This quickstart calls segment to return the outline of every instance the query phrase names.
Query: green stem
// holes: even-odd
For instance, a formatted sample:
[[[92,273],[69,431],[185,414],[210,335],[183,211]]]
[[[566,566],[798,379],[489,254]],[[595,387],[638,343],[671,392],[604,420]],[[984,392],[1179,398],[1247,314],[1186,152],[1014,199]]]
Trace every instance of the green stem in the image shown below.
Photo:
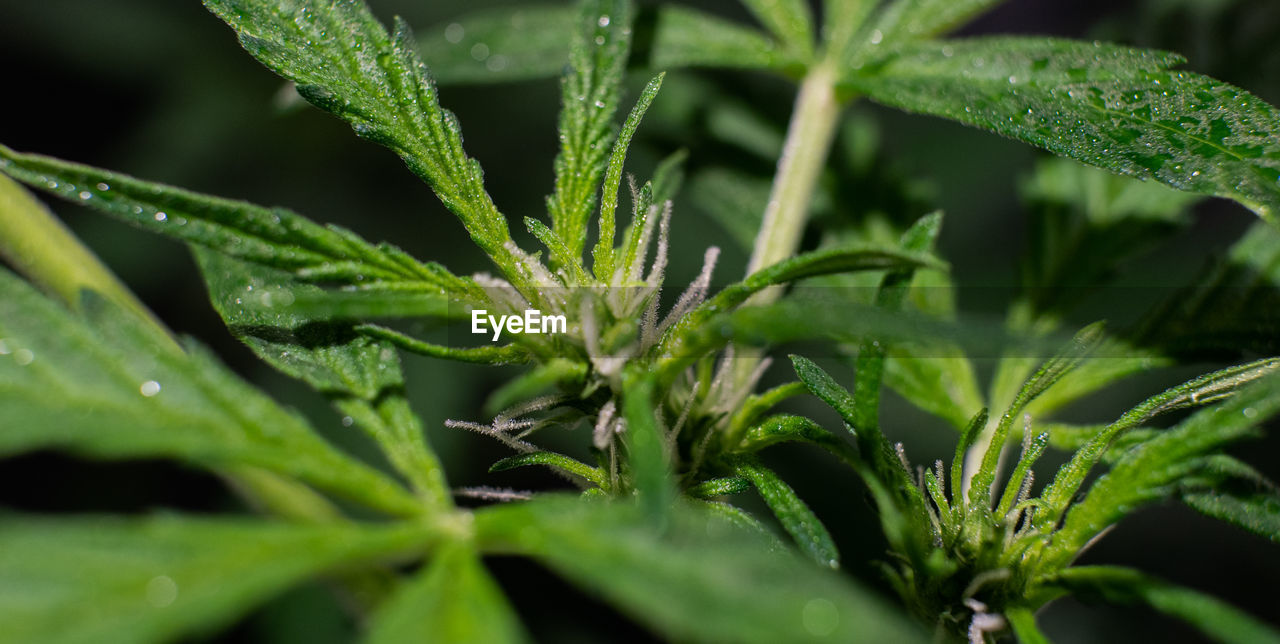
[[[835,86],[837,76],[834,64],[825,61],[812,68],[804,78],[797,96],[785,143],[764,215],[746,271],[748,275],[793,256],[798,249],[808,217],[813,195],[822,172],[835,132],[842,106],[836,95]],[[731,368],[735,391],[743,388],[762,357],[762,352],[755,349],[741,349]],[[777,300],[783,292],[781,285],[762,290],[747,301],[747,305],[763,305]]]
[[[804,79],[797,97],[785,144],[764,216],[747,269],[749,274],[788,258],[797,251],[806,222],[814,191],[824,166],[838,120],[841,106],[835,94],[835,71],[832,65],[820,64],[811,70]],[[776,299],[780,291],[775,289],[757,295],[755,302],[768,302]]]

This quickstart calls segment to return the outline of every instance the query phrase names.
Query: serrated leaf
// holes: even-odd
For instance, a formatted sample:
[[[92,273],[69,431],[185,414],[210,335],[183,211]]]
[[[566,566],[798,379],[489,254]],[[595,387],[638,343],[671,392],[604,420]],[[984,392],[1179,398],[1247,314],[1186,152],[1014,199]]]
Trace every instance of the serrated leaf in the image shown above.
[[[410,286],[438,294],[460,297],[477,292],[471,282],[454,276],[437,264],[421,264],[391,245],[374,246],[344,228],[322,226],[283,208],[266,208],[245,202],[209,196],[100,169],[37,155],[20,154],[0,145],[0,171],[34,187],[100,211],[146,230],[172,237],[239,259],[285,270],[306,281]]]
[[[686,494],[694,498],[704,499],[741,493],[751,489],[752,485],[751,481],[745,478],[735,476],[713,479],[704,481],[686,490]]]
[[[580,267],[587,234],[587,225],[597,203],[597,192],[605,172],[612,132],[613,118],[618,106],[625,69],[630,50],[632,7],[627,0],[587,0],[582,3],[575,22],[568,68],[562,82],[562,106],[559,119],[560,151],[555,162],[555,192],[546,200],[553,232],[566,247],[574,265]],[[606,187],[603,199],[610,198]]]
[[[767,179],[726,168],[710,168],[700,172],[693,177],[689,192],[692,203],[712,217],[742,249],[750,251],[763,218],[763,213],[768,200],[771,187]]]
[[[619,187],[627,152],[632,138],[639,126],[641,120],[659,91],[665,76],[664,71],[650,80],[630,112],[613,145],[601,190],[601,203],[598,227],[599,238],[592,254],[593,258],[592,271],[599,280],[610,281],[616,268],[614,242],[616,230],[615,214],[618,202]],[[636,203],[636,218],[633,224],[640,221],[640,217],[649,215],[647,205],[642,197]],[[624,262],[635,253],[630,249],[635,245],[628,240],[623,247],[628,249]],[[634,226],[632,238],[637,240],[641,226]],[[648,186],[647,191],[651,199],[652,187]]]
[[[1142,604],[1187,622],[1220,642],[1259,644],[1280,642],[1280,633],[1271,626],[1218,599],[1191,589],[1180,587],[1129,569],[1106,566],[1083,566],[1066,569],[1057,576],[1056,584],[1083,598],[1100,598],[1110,603],[1125,604]]]
[[[530,641],[518,618],[495,581],[485,569],[476,552],[468,545],[448,544],[432,555],[430,562],[424,567],[378,610],[371,620],[368,634],[364,641],[368,644],[398,644],[412,642],[446,642],[452,644],[506,644]]]
[[[782,69],[795,63],[793,58],[782,51],[772,38],[756,30],[705,12],[682,6],[660,6],[658,12],[650,61],[653,67],[660,69],[687,67],[743,68],[752,69]]]
[[[79,294],[82,289],[92,290],[147,319],[151,314],[111,273],[89,249],[78,241],[67,227],[18,183],[0,173],[0,259],[38,285],[46,292],[55,294],[73,309],[79,305]],[[0,155],[6,150],[0,145]]]
[[[885,8],[875,22],[875,31],[881,32],[879,40],[895,43],[904,40],[932,36],[961,25],[968,20],[1007,0],[898,0]]]
[[[855,37],[869,16],[881,4],[876,0],[823,0],[823,39],[827,48],[827,54],[831,59],[839,61],[847,57]]]
[[[898,345],[888,349],[884,373],[884,384],[919,408],[945,420],[957,429],[963,429],[974,411],[984,406],[971,361],[957,351],[942,351],[935,349],[913,349],[909,346]]]
[[[437,90],[418,54],[409,27],[399,20],[393,36],[373,16],[363,2],[327,2],[320,0],[205,0],[205,5],[233,28],[247,51],[269,68],[297,85],[298,92],[313,104],[349,122],[359,135],[389,147],[402,157],[412,172],[430,184],[444,205],[457,215],[478,245],[512,278],[518,277],[517,260],[507,246],[511,239],[506,222],[485,190],[480,165],[466,155],[457,118],[439,105]]]
[[[1094,483],[1083,500],[1073,505],[1066,515],[1061,528],[1047,550],[1046,564],[1065,563],[1092,537],[1137,507],[1175,492],[1180,479],[1195,472],[1197,458],[1229,443],[1248,436],[1256,426],[1280,411],[1280,376],[1272,374],[1249,385],[1219,405],[1198,411],[1174,428],[1162,432],[1136,446],[1119,458],[1113,468]]]
[[[842,442],[811,419],[805,417],[786,414],[778,414],[765,419],[749,428],[743,436],[739,449],[744,452],[753,452],[775,444],[795,441],[812,443],[826,447],[836,448],[843,446]]]
[[[1266,359],[1209,373],[1155,395],[1125,413],[1115,422],[1094,432],[1057,474],[1041,495],[1044,503],[1036,518],[1037,525],[1043,528],[1054,525],[1069,502],[1080,488],[1091,469],[1109,453],[1115,455],[1135,443],[1123,440],[1125,433],[1162,414],[1172,411],[1206,405],[1228,398],[1251,383],[1264,378],[1280,369],[1280,359]],[[1059,435],[1057,442],[1062,443],[1070,438]]]
[[[1184,60],[1169,53],[1051,39],[996,37],[907,45],[849,77],[851,86],[875,100],[911,111],[946,117],[1012,137],[1111,172],[1160,181],[1177,189],[1232,198],[1272,221],[1280,204],[1280,111],[1245,91],[1201,75],[1172,69]]]
[[[872,443],[881,443],[879,423],[879,404],[886,349],[885,345],[873,340],[865,340],[858,349],[855,364],[854,398],[856,402],[853,426],[858,429],[864,449]],[[915,267],[901,267],[887,272],[882,278],[875,299],[876,306],[886,311],[902,311],[910,285],[915,274]],[[922,217],[905,232],[897,242],[904,252],[925,253],[932,251],[941,229],[942,217],[940,211]]]
[[[418,41],[418,48],[434,79],[440,84],[486,84],[556,77],[560,75],[569,59],[570,43],[574,36],[579,13],[576,7],[557,4],[530,4],[526,5],[482,9],[457,17],[429,30]]]
[[[529,555],[607,600],[664,637],[682,641],[727,641],[748,643],[880,641],[923,642],[925,636],[895,610],[849,580],[786,551],[773,551],[765,537],[705,511],[679,505],[664,529],[656,528],[636,505],[623,503],[584,503],[574,499],[546,498],[527,503],[489,508],[476,514],[478,540],[492,549]]]
[[[141,519],[98,518],[44,518],[7,516],[0,523],[0,601],[0,619],[5,625],[5,641],[47,644],[160,642],[207,634],[231,622],[266,599],[296,583],[343,564],[355,564],[401,552],[427,539],[425,530],[419,526],[359,527],[352,525],[297,526],[263,521],[196,518],[175,516]]]
[[[754,16],[796,55],[801,57],[805,63],[813,54],[814,39],[812,20],[808,4],[803,0],[741,0]]]
[[[517,455],[503,459],[495,463],[489,468],[489,472],[498,472],[531,465],[540,465],[550,467],[581,478],[599,487],[604,487],[604,473],[598,468],[589,466],[568,456],[552,452],[541,451]]]
[[[1243,494],[1236,494],[1225,492],[1207,492],[1186,494],[1182,496],[1183,502],[1205,515],[1222,520],[1280,544],[1280,496],[1273,491]]]
[[[1204,353],[1234,355],[1245,352],[1267,355],[1280,354],[1280,269],[1280,229],[1265,222],[1257,222],[1240,237],[1223,259],[1210,265],[1192,286],[1172,292],[1162,304],[1151,311],[1134,335],[1134,341],[1176,356],[1196,356]]]
[[[734,472],[750,480],[784,529],[790,534],[799,548],[819,565],[834,568],[839,568],[839,554],[827,529],[795,492],[771,470],[751,460],[743,460],[735,464]]]
[[[664,342],[675,344],[686,341],[686,335],[698,331],[714,316],[729,312],[755,294],[769,287],[817,276],[861,271],[888,270],[913,267],[945,268],[946,264],[930,254],[869,246],[852,246],[809,252],[787,259],[753,273],[742,281],[728,286],[679,320],[668,332]]]
[[[0,401],[5,429],[0,435],[0,454],[14,454],[42,448],[59,448],[98,458],[171,457],[207,467],[252,465],[301,480],[316,487],[394,514],[416,514],[422,509],[418,501],[380,473],[352,459],[325,443],[299,416],[280,407],[238,378],[194,343],[183,354],[128,312],[87,294],[85,319],[77,319],[9,274],[0,271],[0,338],[4,338],[4,355],[0,355]]]
[[[265,293],[289,293],[302,298],[323,298],[323,290],[297,282],[284,272],[231,259],[211,250],[192,248],[209,291],[211,301],[231,332],[270,365],[326,395],[344,415],[348,415],[375,440],[393,465],[414,484],[415,489],[434,507],[447,507],[449,499],[442,468],[427,445],[420,419],[408,408],[398,354],[389,342],[358,333],[350,323],[317,321],[288,307],[246,306],[244,302]]]
[[[971,506],[984,516],[989,510],[988,504],[997,473],[999,459],[1014,423],[1029,404],[1073,370],[1096,349],[1103,338],[1103,323],[1099,322],[1083,328],[1054,356],[1042,363],[1024,383],[991,433],[991,437],[977,470],[973,475],[969,495]]]

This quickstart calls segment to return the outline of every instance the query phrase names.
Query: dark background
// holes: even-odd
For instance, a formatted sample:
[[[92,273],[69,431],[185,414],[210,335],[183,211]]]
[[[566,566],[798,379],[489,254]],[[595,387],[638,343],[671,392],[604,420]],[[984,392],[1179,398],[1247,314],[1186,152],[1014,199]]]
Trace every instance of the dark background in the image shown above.
[[[487,268],[456,221],[392,153],[354,137],[346,125],[314,109],[279,109],[282,82],[242,51],[229,30],[194,0],[51,0],[36,3],[5,0],[0,6],[0,57],[6,70],[0,97],[0,143],[21,151],[38,152],[205,192],[294,209],[319,221],[341,223],[374,240],[389,239],[419,257],[440,260],[459,274]],[[941,249],[962,285],[1010,285],[1023,252],[1027,215],[1014,190],[1040,153],[1022,145],[952,124],[861,105],[857,114],[879,124],[883,158],[915,182],[922,200],[948,211]],[[1163,47],[1186,54],[1189,68],[1239,84],[1276,104],[1280,96],[1280,14],[1274,1],[1081,1],[1013,0],[967,28],[964,33],[1046,34]],[[260,364],[226,332],[212,311],[193,263],[182,246],[61,202],[49,204],[174,330],[198,336],[243,375],[305,412],[334,441],[377,463],[379,456],[363,437],[341,427],[320,397]],[[1259,616],[1280,623],[1272,582],[1280,576],[1280,552],[1266,542],[1171,504],[1140,511],[1085,556],[1086,562],[1130,564],[1225,598]],[[240,505],[212,476],[166,463],[91,463],[40,453],[0,463],[0,507],[31,511],[235,511]],[[491,195],[512,221],[540,213],[551,187],[559,88],[554,79],[491,87],[445,87],[441,100],[461,118],[469,152],[483,163]],[[478,419],[483,400],[511,372],[407,357],[406,366],[414,402],[456,485],[549,486],[557,480],[535,474],[485,475],[488,463],[506,454],[480,437],[446,431],[444,418]],[[693,101],[745,104],[783,128],[794,93],[789,84],[754,73],[681,72],[673,76],[638,135],[629,169],[643,175],[699,123],[683,121],[680,87],[693,88]],[[603,605],[525,561],[491,561],[518,610],[540,641],[594,641],[646,637]],[[849,473],[809,450],[782,448],[769,458],[835,533],[851,573],[874,585],[878,579],[865,562],[884,550],[860,488]],[[357,627],[318,583],[287,593],[235,628],[212,638],[218,641],[324,642],[349,640]],[[1046,630],[1059,641],[1199,641],[1180,624],[1141,611],[1083,606],[1064,600],[1042,614]],[[1141,270],[1187,281],[1211,254],[1222,251],[1254,218],[1224,201],[1197,205],[1192,225],[1142,261]],[[676,202],[671,280],[679,284],[692,277],[706,245],[726,248],[718,274],[726,280],[740,273],[746,257],[686,194]],[[956,436],[939,422],[891,397],[885,426],[918,463],[948,456]],[[398,13],[424,33],[467,11],[511,2],[372,0],[373,9],[385,20]],[[1100,421],[1193,370],[1147,376],[1104,392],[1078,417]],[[733,154],[712,144],[691,149],[693,165],[732,162]],[[699,2],[707,10],[747,20],[737,3]],[[1246,447],[1248,454],[1280,454],[1274,437]]]

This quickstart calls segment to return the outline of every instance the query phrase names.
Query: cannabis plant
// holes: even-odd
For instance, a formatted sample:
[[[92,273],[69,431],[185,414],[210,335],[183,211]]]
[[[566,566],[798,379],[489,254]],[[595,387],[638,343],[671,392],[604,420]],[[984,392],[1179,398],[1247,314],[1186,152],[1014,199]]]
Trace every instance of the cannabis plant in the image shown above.
[[[162,641],[214,632],[295,583],[323,577],[375,641],[525,641],[529,636],[482,557],[529,557],[615,606],[657,635],[679,641],[1046,641],[1034,613],[1062,596],[1155,608],[1226,642],[1280,641],[1276,628],[1222,601],[1126,567],[1075,564],[1083,552],[1128,514],[1173,499],[1273,541],[1280,541],[1280,495],[1263,474],[1223,449],[1258,432],[1280,409],[1276,290],[1280,285],[1280,111],[1244,90],[1187,70],[1178,54],[1103,43],[1020,36],[945,38],[996,0],[825,0],[819,22],[802,0],[743,0],[759,28],[681,5],[636,10],[627,0],[483,11],[416,38],[402,19],[385,28],[360,0],[204,0],[254,58],[290,82],[286,91],[349,123],[358,136],[391,149],[439,197],[490,264],[472,276],[286,210],[206,195],[0,146],[0,249],[17,274],[0,270],[0,455],[59,449],[87,459],[171,459],[213,472],[253,508],[253,515],[46,516],[8,514],[0,525],[0,634],[14,642]],[[1038,163],[1024,187],[1033,247],[1002,325],[958,312],[958,291],[937,248],[944,217],[876,161],[875,124],[846,108],[859,98],[992,131],[1063,157]],[[335,447],[304,418],[240,378],[195,340],[173,335],[16,182],[188,244],[225,326],[267,364],[323,394],[347,427],[364,432],[381,451],[381,468]],[[729,137],[740,149],[779,155],[772,179],[698,160],[698,146],[670,150],[645,181],[627,152],[670,71],[693,67],[746,69],[799,83],[786,139],[775,141],[749,106],[727,115],[760,136]],[[513,223],[493,199],[439,86],[560,77],[558,145],[543,215]],[[1120,263],[1184,221],[1190,204],[1205,194],[1234,200],[1260,217],[1202,281],[1153,302],[1124,301],[1122,324],[1078,323],[1091,288],[1109,283]],[[851,476],[826,484],[849,503],[873,505],[884,545],[840,552],[830,531],[765,455],[782,442],[813,445],[805,458],[839,463]],[[520,369],[472,415],[427,428],[408,402],[421,383],[403,377],[401,353]],[[716,266],[721,250],[708,246],[692,278],[668,270],[681,220],[673,204],[691,167],[690,199],[712,212],[748,258],[746,268]],[[1116,417],[1080,422],[1062,410],[1135,374],[1206,359],[1231,363],[1144,398]],[[469,429],[509,451],[491,467],[493,485],[451,486],[427,434]],[[953,460],[913,467],[906,428],[881,410],[883,388],[956,428]],[[504,489],[500,472],[528,466],[551,468],[565,484],[550,490]],[[798,341],[791,379],[773,367],[770,349]],[[839,570],[842,561],[877,562],[879,575],[859,580]],[[854,367],[845,385],[814,359]],[[628,77],[647,82],[632,103],[623,96]],[[1063,452],[1057,470],[1036,463],[1050,449]],[[976,374],[989,358],[995,366],[985,393]],[[835,412],[796,405],[812,395]],[[864,198],[846,185],[883,187]],[[424,320],[449,331],[428,338]],[[869,589],[884,581],[894,599]]]

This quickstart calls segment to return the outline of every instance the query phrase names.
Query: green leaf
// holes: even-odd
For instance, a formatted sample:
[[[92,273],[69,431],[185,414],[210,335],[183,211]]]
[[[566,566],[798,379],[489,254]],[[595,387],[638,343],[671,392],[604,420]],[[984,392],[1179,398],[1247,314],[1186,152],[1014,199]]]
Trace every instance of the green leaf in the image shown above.
[[[662,85],[665,71],[650,80],[625,121],[622,129],[614,143],[601,191],[601,206],[598,226],[599,238],[593,252],[592,271],[599,280],[609,281],[613,277],[615,269],[614,244],[616,229],[615,215],[623,167],[630,142],[644,115]],[[637,216],[647,215],[647,208],[637,207]],[[636,235],[641,227],[636,227]]]
[[[897,0],[883,10],[876,22],[874,31],[880,32],[880,38],[872,41],[882,40],[895,44],[899,41],[936,35],[961,25],[977,15],[1007,0]]]
[[[485,190],[480,165],[464,153],[460,128],[455,115],[440,107],[436,88],[414,48],[413,37],[404,21],[397,21],[394,35],[390,35],[361,2],[328,2],[320,0],[205,0],[205,5],[233,28],[247,51],[269,68],[297,85],[297,91],[310,102],[350,123],[359,135],[391,148],[402,157],[412,172],[430,184],[440,199],[461,220],[475,241],[511,277],[517,277],[516,260],[505,245],[511,241],[507,225]]]
[[[1222,520],[1259,535],[1276,543],[1280,543],[1280,496],[1273,491],[1242,494],[1210,492],[1185,494],[1181,498],[1187,505],[1208,516]]]
[[[600,596],[665,638],[681,641],[705,641],[750,643],[879,641],[888,642],[924,642],[924,635],[896,610],[834,571],[822,569],[790,552],[772,550],[764,536],[693,507],[679,506],[664,530],[657,529],[637,505],[624,503],[584,503],[577,499],[549,498],[481,510],[475,517],[479,542],[489,550],[529,555]]]
[[[1046,157],[1037,161],[1034,173],[1021,187],[1020,194],[1032,212],[1028,220],[1029,248],[1022,263],[1023,294],[1039,317],[1055,317],[1071,311],[1085,298],[1096,293],[1130,262],[1138,259],[1166,237],[1181,230],[1189,223],[1190,206],[1204,197],[1196,194],[1178,191],[1156,182],[1140,181],[1079,164],[1069,159]]]
[[[1125,433],[1162,414],[1172,411],[1206,405],[1228,398],[1244,387],[1280,369],[1280,359],[1268,359],[1231,367],[1207,374],[1153,396],[1122,415],[1119,419],[1092,435],[1087,441],[1058,472],[1053,481],[1046,487],[1041,496],[1045,503],[1036,516],[1036,524],[1043,528],[1054,525],[1069,502],[1080,488],[1091,469],[1110,451],[1114,453],[1118,441]]]
[[[1266,219],[1274,220],[1280,199],[1280,115],[1275,108],[1245,91],[1197,74],[1171,69],[1184,61],[1175,54],[1061,40],[1000,37],[915,44],[896,50],[848,79],[853,88],[877,101],[911,111],[937,115],[987,129],[1112,172],[1161,182],[1182,190],[1236,199]]]
[[[808,4],[805,0],[740,0],[760,22],[796,55],[806,63],[813,53],[814,39],[812,20]]]
[[[856,402],[853,426],[861,433],[859,440],[865,446],[873,442],[884,442],[875,435],[880,434],[879,423],[879,404],[886,349],[885,345],[873,340],[865,340],[858,349],[855,364],[854,398]],[[901,311],[915,273],[914,266],[889,271],[882,278],[876,293],[875,305],[886,311]],[[899,245],[904,252],[926,253],[932,250],[941,229],[942,217],[941,212],[935,212],[921,218],[906,231],[899,240]]]
[[[1280,411],[1280,376],[1273,374],[1249,385],[1219,405],[1198,411],[1174,428],[1162,432],[1125,453],[1110,471],[1095,482],[1083,500],[1073,505],[1066,515],[1061,528],[1046,552],[1045,565],[1065,564],[1095,535],[1139,506],[1172,494],[1181,479],[1195,472],[1198,458],[1227,444],[1250,435],[1256,426]]]
[[[1126,605],[1141,604],[1185,621],[1220,642],[1260,644],[1280,642],[1280,633],[1271,626],[1226,603],[1197,591],[1174,585],[1129,569],[1106,566],[1084,566],[1070,568],[1059,573],[1055,583],[1083,598],[1099,598],[1110,603]]]
[[[73,309],[79,305],[79,294],[82,289],[92,290],[147,319],[151,319],[151,314],[112,274],[93,253],[77,239],[66,226],[18,183],[0,173],[0,258],[46,292],[54,294]],[[0,156],[6,150],[0,145]]]
[[[1193,286],[1172,292],[1164,303],[1150,312],[1143,324],[1134,334],[1134,341],[1146,346],[1154,346],[1171,355],[1195,355],[1207,352],[1230,355],[1247,352],[1265,355],[1280,355],[1280,265],[1280,228],[1265,222],[1256,222],[1236,242],[1221,261],[1210,264]]]
[[[587,234],[587,225],[597,202],[597,191],[604,175],[614,115],[617,109],[630,45],[632,11],[630,2],[623,0],[588,0],[582,3],[576,19],[568,70],[562,82],[562,107],[559,120],[560,152],[555,161],[555,193],[546,200],[554,234],[567,248],[574,265],[580,267]]]
[[[666,430],[662,427],[655,411],[654,378],[647,374],[642,376],[630,376],[636,379],[628,384],[623,397],[622,410],[626,425],[626,444],[628,452],[628,461],[635,486],[647,511],[655,519],[666,515],[676,495]]]
[[[8,273],[0,271],[0,338],[4,339],[4,355],[0,355],[0,403],[6,431],[0,432],[0,454],[7,455],[45,448],[59,448],[98,458],[171,457],[207,467],[250,465],[297,478],[313,486],[395,514],[417,514],[423,509],[418,501],[380,473],[344,455],[322,440],[297,414],[285,410],[242,381],[198,346],[190,345],[184,354],[150,327],[141,326],[136,317],[89,293],[85,301],[85,319],[76,318]]]
[[[378,610],[371,620],[366,644],[396,644],[414,642],[445,642],[453,644],[501,644],[527,642],[529,638],[496,582],[484,568],[477,553],[469,545],[449,544],[437,551],[423,568]]]
[[[369,324],[363,324],[353,327],[357,332],[363,335],[385,341],[405,350],[423,355],[462,362],[498,365],[527,363],[530,359],[530,354],[523,348],[514,344],[498,346],[483,346],[465,348],[449,347],[421,341],[386,327]]]
[[[977,384],[977,379],[971,361],[957,351],[936,348],[914,349],[908,345],[896,345],[888,349],[884,372],[884,383],[917,407],[944,419],[957,429],[963,429],[975,410],[982,407],[984,401]]]
[[[1005,611],[1005,616],[1015,636],[1020,644],[1050,644],[1050,640],[1041,632],[1035,621],[1033,612],[1025,608],[1013,608]]]
[[[848,56],[855,37],[869,16],[879,5],[878,0],[824,0],[823,5],[823,38],[828,50],[827,54],[832,60],[842,61]]]
[[[973,476],[970,491],[970,505],[984,513],[989,511],[988,503],[991,497],[991,487],[995,481],[999,460],[1012,427],[1027,405],[1073,370],[1090,354],[1096,349],[1103,337],[1103,323],[1099,322],[1082,328],[1059,353],[1042,364],[1026,381],[994,429],[979,467]]]
[[[540,465],[550,467],[580,478],[599,487],[604,487],[605,476],[599,468],[589,466],[568,456],[552,452],[541,451],[517,455],[503,459],[493,464],[489,469],[490,473],[509,470],[519,467],[534,465]]]
[[[453,276],[437,264],[421,264],[393,245],[372,245],[347,230],[332,226],[322,226],[282,208],[266,208],[243,202],[204,195],[104,170],[37,155],[20,154],[0,145],[0,171],[34,187],[100,211],[138,227],[215,250],[230,257],[285,270],[306,281],[407,286],[438,295],[452,294],[457,297],[478,293],[471,281]]]
[[[197,261],[209,289],[211,302],[232,333],[244,342],[264,361],[286,374],[303,381],[332,400],[334,405],[374,439],[392,464],[434,508],[448,507],[450,499],[442,468],[426,442],[421,422],[408,406],[398,354],[388,341],[358,334],[350,324],[318,322],[285,308],[247,307],[242,303],[256,293],[287,292],[302,297],[320,297],[321,289],[295,282],[287,273],[230,259],[212,251],[194,248]]]
[[[758,31],[707,13],[682,6],[660,6],[651,51],[650,63],[654,68],[665,69],[685,67],[707,67],[761,69],[780,69],[796,64],[793,58],[781,50],[774,40]]]
[[[286,309],[295,316],[316,321],[369,319],[376,318],[421,318],[464,319],[471,307],[437,291],[408,288],[387,290],[376,287],[371,288],[363,287],[350,287],[339,290],[320,290],[268,289],[241,299],[247,308]]]
[[[692,497],[702,499],[737,494],[751,489],[752,485],[751,481],[745,478],[734,476],[704,481],[690,488],[685,492]]]
[[[570,43],[574,36],[579,13],[576,7],[559,4],[530,4],[526,5],[481,9],[456,18],[430,30],[418,40],[418,49],[437,83],[442,85],[498,83],[556,77],[560,75],[569,59]]]
[[[753,273],[742,281],[728,286],[679,320],[668,332],[665,342],[676,343],[684,341],[687,334],[704,327],[708,320],[716,315],[730,311],[758,292],[769,287],[816,276],[863,271],[899,269],[913,267],[925,267],[945,269],[946,265],[931,254],[859,245],[808,252],[782,261]]]
[[[361,527],[350,525],[299,526],[252,520],[202,519],[175,516],[139,519],[97,517],[57,519],[7,516],[0,523],[0,618],[5,625],[5,641],[56,644],[103,642],[159,642],[206,635],[230,623],[270,597],[299,582],[340,565],[352,565],[403,552],[428,539],[421,526]]]
[[[837,449],[844,446],[842,442],[811,419],[801,416],[779,414],[768,418],[752,426],[746,431],[740,444],[740,449],[744,452],[754,452],[769,446],[785,442],[800,441]]]
[[[741,248],[750,251],[763,219],[763,213],[769,197],[771,185],[768,179],[726,168],[713,167],[697,173],[692,179],[689,194],[693,205],[705,212],[724,229]]]
[[[734,472],[750,480],[786,531],[792,536],[799,548],[817,563],[834,569],[839,567],[839,554],[827,529],[795,492],[772,471],[756,462],[744,460],[735,463]]]
[[[895,546],[902,545],[904,538],[913,540],[907,545],[913,555],[920,554],[928,539],[927,526],[918,523],[902,525],[900,518],[900,511],[916,516],[925,516],[927,508],[923,493],[906,468],[905,461],[880,431],[866,431],[854,425],[860,415],[856,398],[841,386],[827,373],[811,361],[794,354],[791,358],[797,375],[814,394],[836,410],[858,442],[860,455],[855,468],[866,483],[873,488],[886,530]]]

